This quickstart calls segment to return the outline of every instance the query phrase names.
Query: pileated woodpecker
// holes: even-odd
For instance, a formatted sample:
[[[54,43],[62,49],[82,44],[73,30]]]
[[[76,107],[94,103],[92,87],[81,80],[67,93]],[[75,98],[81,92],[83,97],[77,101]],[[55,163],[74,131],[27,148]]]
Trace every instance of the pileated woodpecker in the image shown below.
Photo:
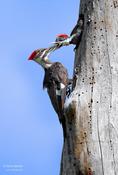
[[[79,46],[81,39],[84,26],[84,15],[80,14],[79,18],[76,25],[75,26],[72,31],[69,37],[67,34],[58,34],[56,38],[55,43],[57,43],[64,46],[65,45],[73,44],[76,45],[76,48]]]
[[[56,37],[55,43],[56,42],[58,42],[63,41],[68,38],[70,37],[66,34],[58,34]]]
[[[49,95],[51,102],[57,114],[58,114],[59,120],[62,125],[64,133],[64,139],[66,134],[65,130],[65,126],[64,109],[64,105],[66,97],[66,91],[68,83],[68,74],[66,68],[59,62],[54,62],[52,63],[48,58],[48,57],[52,51],[56,50],[57,45],[53,47],[35,50],[29,57],[28,59],[31,60],[33,60],[42,66],[45,72],[43,83],[43,88],[47,88],[48,95]]]

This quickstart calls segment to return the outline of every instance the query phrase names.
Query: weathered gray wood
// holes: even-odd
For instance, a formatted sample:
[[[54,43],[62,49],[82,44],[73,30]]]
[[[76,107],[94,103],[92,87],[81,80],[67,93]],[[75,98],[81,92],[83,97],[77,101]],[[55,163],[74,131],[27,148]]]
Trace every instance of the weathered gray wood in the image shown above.
[[[77,83],[75,89],[72,94],[70,98],[66,101],[65,107],[67,130],[67,137],[65,141],[63,149],[60,174],[63,175],[118,175],[118,0],[81,0],[80,8],[80,12],[84,14],[85,20],[84,30],[80,46],[77,50],[75,58],[75,67],[79,67],[79,71]],[[87,22],[90,17],[91,22],[87,24]]]

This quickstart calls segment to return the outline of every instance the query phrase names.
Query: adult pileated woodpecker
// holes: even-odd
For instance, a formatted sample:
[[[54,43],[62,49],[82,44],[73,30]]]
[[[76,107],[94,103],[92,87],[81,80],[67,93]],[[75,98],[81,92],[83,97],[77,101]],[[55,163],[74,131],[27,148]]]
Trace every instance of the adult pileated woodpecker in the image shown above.
[[[52,104],[57,114],[58,114],[59,120],[62,125],[64,134],[64,139],[66,134],[65,130],[65,126],[64,109],[64,104],[66,97],[66,91],[68,83],[68,74],[66,68],[59,62],[53,62],[52,64],[48,58],[48,57],[52,51],[56,50],[56,46],[46,49],[40,49],[36,50],[32,53],[28,59],[31,60],[33,60],[39,64],[44,68],[45,73],[43,83],[43,88],[47,88],[47,91],[50,98]]]
[[[84,26],[84,15],[80,14],[79,18],[76,25],[75,26],[72,31],[69,37],[67,34],[58,34],[56,38],[55,43],[59,43],[59,44],[64,46],[65,45],[73,44],[76,45],[76,48],[79,46],[81,39]]]

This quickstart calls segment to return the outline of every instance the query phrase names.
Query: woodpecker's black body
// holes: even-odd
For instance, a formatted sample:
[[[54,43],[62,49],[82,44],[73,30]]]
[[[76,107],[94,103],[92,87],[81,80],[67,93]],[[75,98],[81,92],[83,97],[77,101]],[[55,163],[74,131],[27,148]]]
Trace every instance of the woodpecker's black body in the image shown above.
[[[62,124],[63,118],[63,114],[64,104],[66,96],[66,91],[68,83],[68,76],[67,71],[64,66],[61,63],[57,62],[53,62],[51,66],[46,69],[45,70],[45,74],[43,83],[43,87],[48,89],[47,90],[47,91],[49,95],[51,102],[55,110],[59,117],[59,120]]]

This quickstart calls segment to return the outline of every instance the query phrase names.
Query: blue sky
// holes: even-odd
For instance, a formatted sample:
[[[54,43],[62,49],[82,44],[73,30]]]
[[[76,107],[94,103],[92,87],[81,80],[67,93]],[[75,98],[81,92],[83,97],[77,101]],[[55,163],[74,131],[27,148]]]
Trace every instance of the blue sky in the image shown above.
[[[42,47],[48,47],[51,42],[55,40],[56,33],[70,33],[76,22],[78,15],[79,4],[78,0],[61,0],[57,1],[53,0],[34,0],[30,1],[26,0],[22,1],[18,0],[3,0],[0,5],[0,49],[1,56],[0,69],[0,145],[0,175],[55,175],[59,174],[61,153],[63,140],[62,139],[62,131],[55,112],[52,107],[46,91],[43,91],[42,86],[43,77],[44,73],[41,67],[35,63],[27,60],[28,57],[33,50]],[[72,71],[74,59],[73,46],[69,46],[61,49],[51,55],[51,61],[61,61],[67,68],[71,77]]]

